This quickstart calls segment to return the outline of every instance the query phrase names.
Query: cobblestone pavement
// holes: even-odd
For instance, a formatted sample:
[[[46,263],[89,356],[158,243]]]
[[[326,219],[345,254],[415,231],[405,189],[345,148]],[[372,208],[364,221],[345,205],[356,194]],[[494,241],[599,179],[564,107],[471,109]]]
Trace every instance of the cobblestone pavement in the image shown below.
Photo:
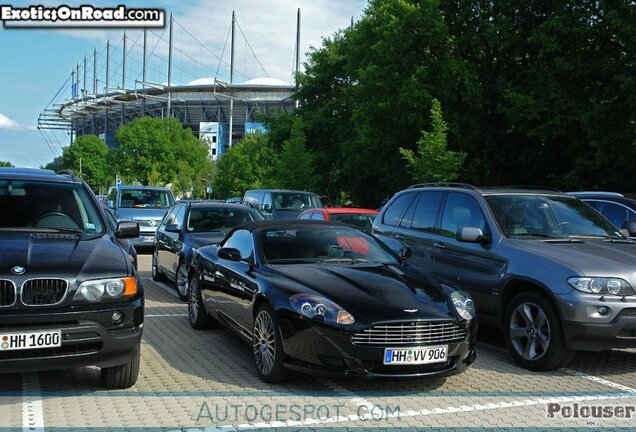
[[[636,350],[580,354],[568,369],[545,373],[533,373],[517,367],[492,336],[485,334],[485,339],[495,343],[480,342],[477,361],[466,373],[452,378],[402,381],[365,381],[300,376],[283,385],[269,385],[260,381],[254,367],[249,348],[226,329],[195,331],[189,327],[186,304],[178,300],[171,284],[155,284],[149,277],[150,260],[148,255],[141,255],[140,262],[146,293],[146,316],[142,352],[141,374],[137,384],[127,391],[103,391],[99,383],[99,369],[91,368],[13,375],[0,375],[0,425],[7,430],[60,430],[96,428],[100,430],[201,430],[270,429],[313,430],[327,428],[359,430],[378,429],[382,430],[428,428],[442,429],[545,428],[565,429],[613,427],[632,430],[636,425],[636,412],[630,418],[574,419],[548,415],[548,409],[571,408],[602,405],[615,408],[636,406]]]

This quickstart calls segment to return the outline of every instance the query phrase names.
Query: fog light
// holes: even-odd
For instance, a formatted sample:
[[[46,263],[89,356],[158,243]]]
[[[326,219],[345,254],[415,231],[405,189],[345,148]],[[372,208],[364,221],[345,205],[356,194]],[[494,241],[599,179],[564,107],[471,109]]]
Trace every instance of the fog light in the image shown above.
[[[113,313],[112,317],[112,321],[114,324],[118,324],[122,322],[123,320],[123,314],[117,311]]]
[[[600,315],[607,315],[609,312],[609,308],[604,306],[602,306],[597,308],[597,313]]]

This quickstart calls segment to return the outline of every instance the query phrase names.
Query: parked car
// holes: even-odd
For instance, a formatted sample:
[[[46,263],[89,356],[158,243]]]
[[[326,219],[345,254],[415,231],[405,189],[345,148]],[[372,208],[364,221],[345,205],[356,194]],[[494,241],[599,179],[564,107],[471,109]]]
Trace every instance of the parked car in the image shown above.
[[[474,299],[480,321],[501,326],[509,351],[519,364],[531,370],[551,370],[567,364],[575,350],[599,351],[614,348],[636,348],[635,285],[636,242],[631,241],[602,216],[577,198],[551,190],[496,188],[482,188],[461,184],[424,184],[403,191],[395,195],[375,220],[373,232],[394,249],[406,247],[412,249],[411,265],[445,280],[456,282],[470,293]]]
[[[110,226],[102,209],[88,186],[72,173],[56,175],[53,171],[16,168],[0,168],[0,311],[0,373],[13,373],[90,366],[100,366],[102,383],[106,388],[126,388],[135,384],[139,373],[140,351],[144,312],[144,300],[142,284],[120,241],[138,236],[138,224],[131,221],[119,222],[114,229]]]
[[[265,214],[270,214],[276,219],[295,219],[304,210],[323,207],[321,200],[315,193],[303,191],[261,189],[259,190],[250,190],[246,192],[243,198],[243,202],[255,207]]]
[[[617,227],[627,230],[631,239],[636,239],[636,200],[631,198],[626,197],[621,194],[612,192],[570,192],[569,194],[578,198],[590,205],[594,208]]]
[[[299,216],[298,219],[320,220],[342,223],[355,226],[363,230],[371,232],[373,222],[378,213],[376,210],[350,207],[331,207],[329,208],[320,208],[303,211]]]
[[[113,188],[109,191],[107,202],[107,206],[113,213],[117,221],[130,220],[136,221],[140,227],[140,236],[132,241],[136,247],[150,247],[154,244],[155,231],[168,210],[175,201],[173,194],[168,188],[143,186],[123,186],[121,189]]]
[[[122,247],[127,253],[129,258],[133,264],[134,268],[138,270],[138,264],[137,253],[135,248],[131,241],[127,238],[120,238],[116,237],[116,241],[118,241]],[[114,216],[111,211],[107,208],[103,206],[103,212],[112,231],[115,232],[117,229],[117,222]]]
[[[241,224],[254,221],[263,220],[262,214],[255,210],[243,205],[205,201],[181,201],[172,206],[157,229],[152,260],[152,276],[155,281],[161,281],[167,277],[176,283],[177,291],[181,299],[186,300],[188,296],[188,273],[193,253],[199,247],[221,241],[230,230]]]
[[[349,226],[310,221],[273,220],[247,224],[232,230],[221,244],[200,248],[194,259],[188,306],[190,322],[194,329],[205,328],[216,322],[223,322],[250,344],[259,376],[268,383],[285,380],[287,369],[344,374],[352,376],[405,377],[439,376],[460,373],[475,360],[474,345],[477,327],[472,300],[453,283],[442,284],[406,264],[375,238]],[[366,243],[366,253],[360,253],[350,247],[350,238]]]

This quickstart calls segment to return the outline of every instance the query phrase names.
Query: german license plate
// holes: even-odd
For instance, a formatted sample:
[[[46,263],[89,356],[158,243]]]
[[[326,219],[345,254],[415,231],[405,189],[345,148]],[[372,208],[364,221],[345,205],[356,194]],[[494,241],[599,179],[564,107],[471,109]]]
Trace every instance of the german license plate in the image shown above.
[[[32,349],[59,347],[62,345],[61,330],[50,330],[48,331],[38,331],[14,333],[0,333],[0,351]]]
[[[425,364],[445,362],[447,359],[447,354],[448,346],[434,346],[430,347],[398,348],[386,348],[384,354],[384,365],[410,365]]]

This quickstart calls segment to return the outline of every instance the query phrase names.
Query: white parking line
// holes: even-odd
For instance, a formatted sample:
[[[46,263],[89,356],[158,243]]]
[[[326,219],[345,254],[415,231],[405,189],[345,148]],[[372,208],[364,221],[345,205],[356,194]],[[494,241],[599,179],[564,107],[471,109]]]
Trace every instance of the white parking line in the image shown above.
[[[562,371],[575,376],[605,385],[606,386],[617,389],[622,391],[636,394],[636,389],[617,383],[595,376],[586,374],[582,372],[576,370],[568,369],[562,369]]]
[[[179,296],[174,288],[168,286],[162,282],[158,282],[152,281],[152,279],[146,277],[142,278],[145,279],[151,282],[151,284],[159,288],[173,296],[180,300]]]
[[[368,413],[372,413],[371,412],[384,414],[384,411],[382,409],[371,402],[357,395],[344,387],[329,379],[322,380],[323,384],[331,390],[338,393],[345,395],[352,398],[348,400],[359,408],[364,407]]]
[[[152,318],[171,317],[188,317],[188,314],[151,314],[143,316],[146,318]]]
[[[33,431],[44,432],[44,419],[42,402],[40,392],[40,388],[38,375],[36,372],[26,373],[22,375],[22,390],[23,394],[22,411],[22,428],[23,432],[35,432]]]

